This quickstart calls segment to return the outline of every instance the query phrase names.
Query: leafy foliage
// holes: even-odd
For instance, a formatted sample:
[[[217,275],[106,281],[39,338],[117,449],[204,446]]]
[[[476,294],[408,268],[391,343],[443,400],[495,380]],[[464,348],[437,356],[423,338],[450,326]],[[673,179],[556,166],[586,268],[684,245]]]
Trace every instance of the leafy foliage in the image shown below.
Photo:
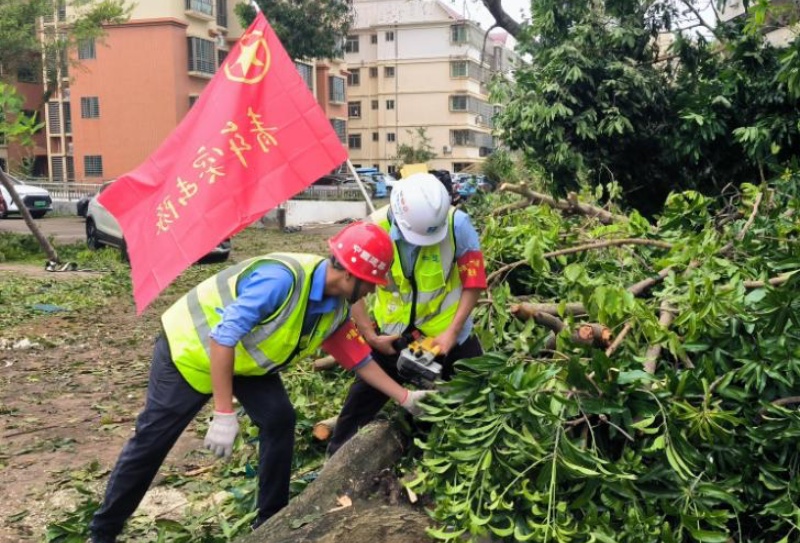
[[[279,0],[275,1],[259,0],[257,4],[271,25],[291,59],[335,58],[341,55],[344,42],[353,20],[352,8],[349,3],[343,0]],[[249,26],[257,15],[251,4],[246,2],[235,5],[235,11],[245,27]]]
[[[521,39],[520,53],[529,55],[531,61],[517,70],[514,81],[500,81],[495,88],[495,100],[506,105],[497,122],[505,141],[543,169],[551,190],[562,194],[587,182],[592,186],[616,182],[624,189],[626,203],[650,215],[658,211],[671,190],[696,189],[705,194],[717,194],[728,182],[737,185],[781,172],[798,152],[798,123],[800,115],[797,99],[800,63],[797,40],[784,51],[775,49],[765,42],[757,24],[747,30],[735,22],[714,28],[713,39],[679,29],[687,24],[676,5],[670,2],[643,2],[636,0],[566,3],[549,0],[538,0],[532,3],[532,20]],[[662,36],[673,30],[677,39],[668,50]],[[693,2],[685,0],[680,8],[695,9]]]
[[[397,155],[394,159],[398,169],[407,164],[425,163],[437,156],[433,149],[431,142],[431,138],[427,135],[427,129],[423,127],[418,127],[414,131],[410,130],[406,131],[410,139],[410,143],[400,143],[397,148]]]
[[[431,494],[439,527],[429,532],[438,541],[474,541],[487,534],[505,541],[614,542],[790,542],[798,538],[800,452],[796,445],[800,430],[800,294],[797,214],[800,202],[795,191],[745,185],[735,197],[712,199],[691,191],[670,195],[663,214],[653,226],[634,213],[627,221],[604,226],[580,216],[564,216],[546,207],[529,207],[501,217],[484,217],[484,246],[491,270],[523,258],[512,280],[493,287],[490,304],[483,306],[477,327],[493,353],[461,363],[454,379],[430,402],[425,419],[435,424],[431,433],[417,444],[423,451],[411,489]],[[588,314],[586,321],[603,323],[619,333],[626,322],[631,329],[616,351],[610,354],[571,343],[567,331],[558,336],[555,352],[540,353],[547,331],[509,316],[508,302],[522,298],[561,305],[560,316],[569,327],[581,320],[566,313],[566,302],[580,302]],[[547,258],[547,251],[597,241],[635,237],[671,242],[671,247],[615,247]],[[668,266],[674,271],[644,296],[636,297],[626,288]],[[646,352],[653,345],[663,346],[654,375],[641,369]],[[676,317],[669,329],[658,323],[659,307],[668,300]],[[791,275],[782,286],[754,285],[745,280],[771,278],[788,271]],[[797,187],[797,180],[788,173],[778,186]]]

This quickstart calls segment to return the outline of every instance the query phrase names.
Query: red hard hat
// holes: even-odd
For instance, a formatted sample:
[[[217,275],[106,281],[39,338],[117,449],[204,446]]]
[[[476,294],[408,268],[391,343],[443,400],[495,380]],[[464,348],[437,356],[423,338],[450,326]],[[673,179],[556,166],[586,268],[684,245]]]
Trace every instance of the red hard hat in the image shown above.
[[[373,223],[361,222],[355,222],[345,227],[328,241],[331,252],[340,264],[351,274],[365,281],[380,285],[386,285],[388,281],[386,276],[390,269],[393,256],[393,244],[387,232]]]

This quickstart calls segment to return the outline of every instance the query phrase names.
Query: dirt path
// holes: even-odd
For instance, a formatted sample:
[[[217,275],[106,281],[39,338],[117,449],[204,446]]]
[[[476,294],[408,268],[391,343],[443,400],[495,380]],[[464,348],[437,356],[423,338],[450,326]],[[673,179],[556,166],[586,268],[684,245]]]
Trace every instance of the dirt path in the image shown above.
[[[48,523],[60,519],[85,497],[75,490],[76,482],[96,493],[102,489],[124,442],[130,437],[145,394],[153,340],[159,329],[159,314],[182,293],[172,290],[173,294],[164,294],[138,318],[131,299],[112,302],[97,310],[44,313],[0,330],[0,488],[0,543],[43,542]],[[249,229],[234,240],[233,261],[274,251],[326,252],[326,239],[341,228],[342,224],[304,228],[302,233],[284,234],[274,230]],[[171,473],[185,473],[211,465],[215,459],[199,452],[202,442],[195,422],[187,429],[161,469],[158,480]],[[48,272],[41,266],[2,263],[0,267],[0,301],[3,287],[11,289],[15,278],[78,282],[96,280],[99,274],[86,272]],[[164,488],[156,486],[137,513],[155,516],[174,508],[183,497],[177,492],[163,496]]]
[[[105,308],[101,314],[60,316],[52,315],[10,330],[3,330],[0,342],[0,468],[4,499],[0,501],[0,542],[41,541],[44,529],[55,513],[62,514],[81,496],[72,488],[76,480],[82,480],[90,488],[101,487],[124,442],[131,434],[136,414],[143,404],[155,319],[151,317],[137,318],[129,304]],[[165,469],[191,469],[198,464],[186,455],[200,443],[193,432],[187,432],[165,465]],[[85,280],[88,274],[74,273],[54,274],[19,265],[15,271],[5,265],[0,271],[0,281],[14,273],[58,275],[59,280]]]

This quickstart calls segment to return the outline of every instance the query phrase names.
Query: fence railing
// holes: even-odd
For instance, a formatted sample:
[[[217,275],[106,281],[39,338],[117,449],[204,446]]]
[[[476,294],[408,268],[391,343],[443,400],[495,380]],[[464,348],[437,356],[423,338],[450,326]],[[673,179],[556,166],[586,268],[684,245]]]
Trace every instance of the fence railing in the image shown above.
[[[68,201],[76,201],[85,196],[90,196],[96,193],[100,189],[100,184],[88,183],[69,183],[47,182],[41,182],[35,179],[27,179],[23,181],[27,184],[45,189],[49,192],[53,200]]]
[[[92,183],[72,183],[42,182],[35,179],[24,179],[26,184],[43,188],[49,192],[53,200],[66,201],[76,201],[85,196],[94,195],[99,189],[101,185]],[[308,200],[359,201],[365,198],[357,186],[312,186],[293,197],[293,199]]]

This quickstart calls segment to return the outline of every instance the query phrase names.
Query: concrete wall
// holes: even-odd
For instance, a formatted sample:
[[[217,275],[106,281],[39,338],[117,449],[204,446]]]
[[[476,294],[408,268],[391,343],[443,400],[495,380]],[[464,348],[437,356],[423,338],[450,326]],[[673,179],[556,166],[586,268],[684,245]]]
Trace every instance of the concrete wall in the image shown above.
[[[370,213],[366,201],[332,201],[326,202],[306,200],[289,200],[286,205],[286,226],[300,226],[308,224],[333,223],[343,219],[363,219]]]

